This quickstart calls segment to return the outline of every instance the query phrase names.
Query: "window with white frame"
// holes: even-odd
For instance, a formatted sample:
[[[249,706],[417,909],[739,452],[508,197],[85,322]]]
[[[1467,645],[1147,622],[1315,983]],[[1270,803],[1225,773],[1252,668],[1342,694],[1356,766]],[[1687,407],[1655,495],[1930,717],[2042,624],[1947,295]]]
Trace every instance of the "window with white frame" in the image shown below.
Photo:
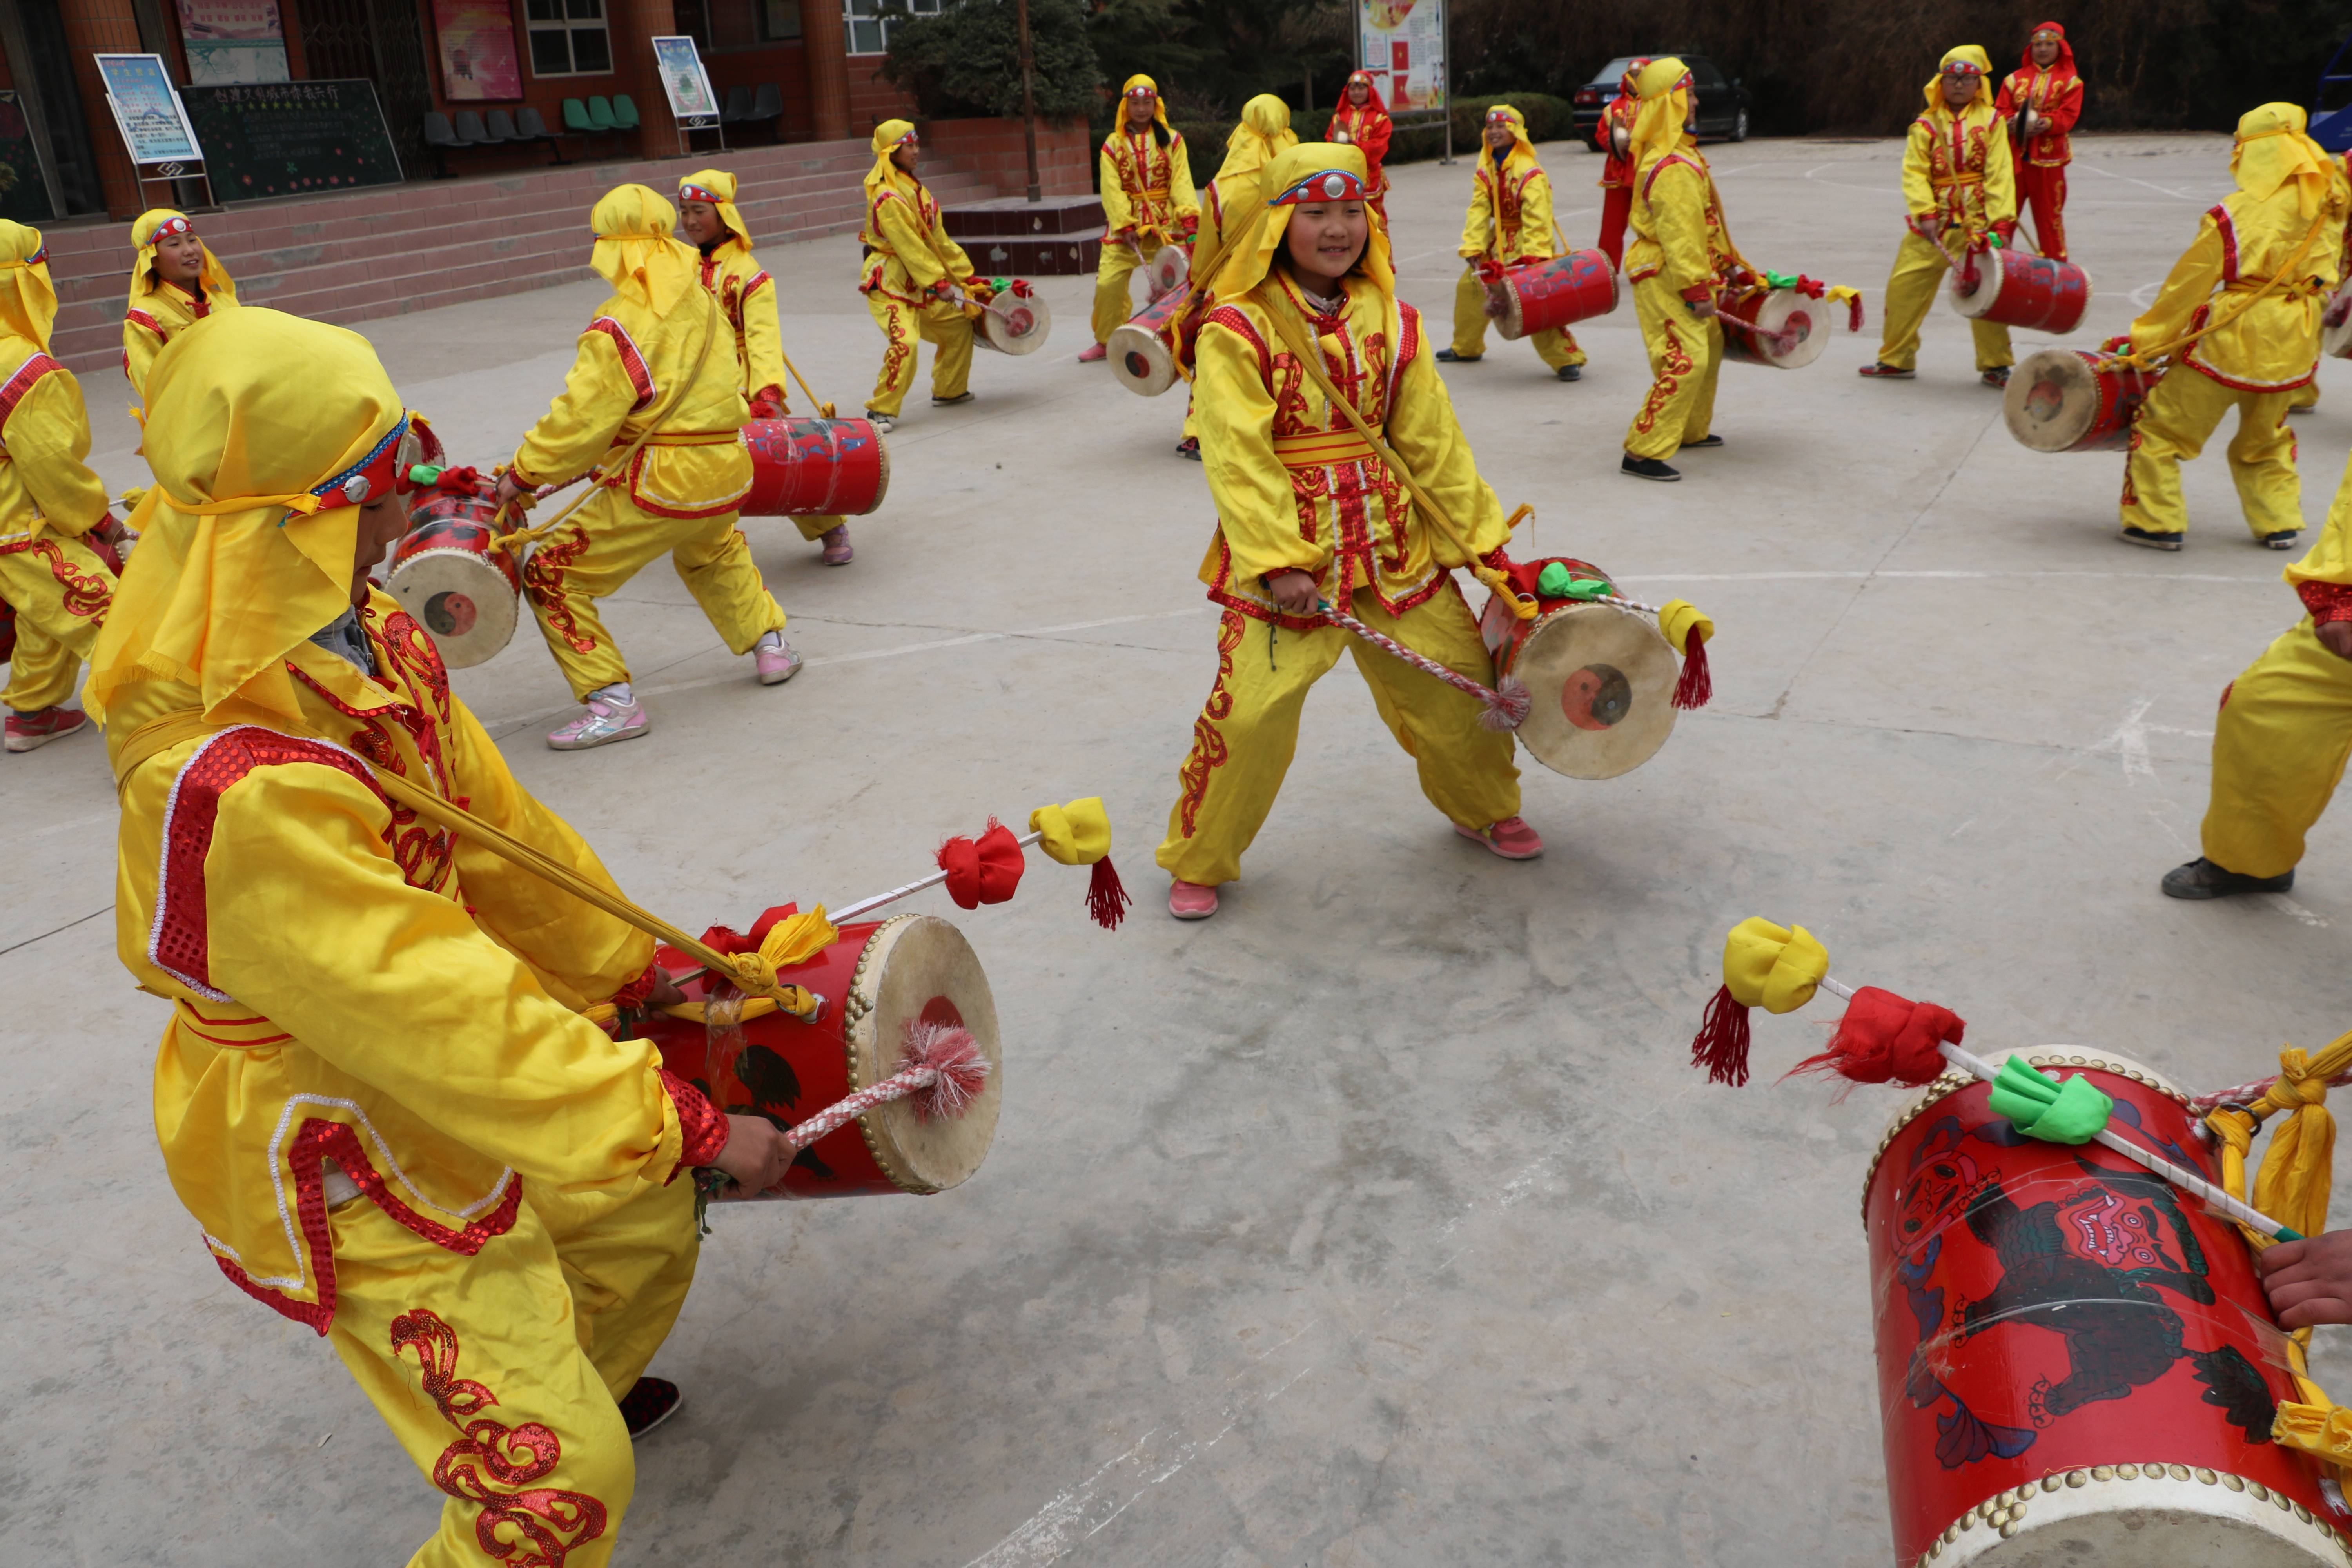
[[[851,55],[880,55],[887,50],[891,27],[907,15],[927,16],[940,13],[944,0],[843,0],[848,44],[847,52]]]
[[[604,0],[527,0],[526,16],[534,77],[549,77],[610,73],[613,68]]]

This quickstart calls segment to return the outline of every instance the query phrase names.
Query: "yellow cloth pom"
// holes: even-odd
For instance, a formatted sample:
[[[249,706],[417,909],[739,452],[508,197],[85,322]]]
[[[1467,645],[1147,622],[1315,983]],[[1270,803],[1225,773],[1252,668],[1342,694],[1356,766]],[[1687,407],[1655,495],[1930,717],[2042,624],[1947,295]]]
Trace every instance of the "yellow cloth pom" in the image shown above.
[[[1675,598],[1661,607],[1658,617],[1660,628],[1668,642],[1679,652],[1688,653],[1690,646],[1689,639],[1694,633],[1701,645],[1710,640],[1716,629],[1712,619],[1685,600]]]
[[[759,954],[774,971],[782,971],[807,962],[837,940],[838,932],[821,904],[776,922],[762,939]]]
[[[1724,983],[1736,1001],[1746,1007],[1762,1006],[1774,1015],[1789,1013],[1806,1005],[1829,970],[1829,958],[1824,946],[1801,927],[1784,928],[1757,916],[1740,922],[1727,936],[1724,958]]]
[[[2335,1465],[2352,1465],[2352,1408],[2282,1402],[2277,1407],[2271,1437],[2281,1446],[2309,1453]]]
[[[1091,865],[1106,858],[1111,847],[1111,831],[1101,798],[1087,797],[1058,805],[1049,804],[1032,812],[1029,821],[1030,829],[1042,835],[1040,847],[1053,860],[1065,865]]]

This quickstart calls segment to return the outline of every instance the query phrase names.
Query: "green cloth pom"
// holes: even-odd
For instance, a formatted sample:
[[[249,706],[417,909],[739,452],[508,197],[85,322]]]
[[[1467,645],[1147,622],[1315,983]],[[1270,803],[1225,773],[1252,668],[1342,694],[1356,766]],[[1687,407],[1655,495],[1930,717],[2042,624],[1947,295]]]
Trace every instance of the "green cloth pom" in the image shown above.
[[[2115,1102],[2080,1074],[2062,1081],[2038,1070],[2020,1058],[2011,1057],[2002,1063],[1991,1088],[1991,1109],[2012,1122],[2019,1131],[2040,1141],[2069,1144],[2086,1143],[2105,1127]]]
[[[1795,288],[1799,281],[1799,276],[1774,271],[1768,271],[1763,274],[1763,278],[1768,286],[1775,289]]]
[[[1537,591],[1541,597],[1564,598],[1587,601],[1614,595],[1614,587],[1604,579],[1578,576],[1564,563],[1556,561],[1545,563],[1538,575]]]
[[[445,470],[443,466],[418,464],[410,468],[408,476],[411,483],[417,488],[429,488],[436,484]]]

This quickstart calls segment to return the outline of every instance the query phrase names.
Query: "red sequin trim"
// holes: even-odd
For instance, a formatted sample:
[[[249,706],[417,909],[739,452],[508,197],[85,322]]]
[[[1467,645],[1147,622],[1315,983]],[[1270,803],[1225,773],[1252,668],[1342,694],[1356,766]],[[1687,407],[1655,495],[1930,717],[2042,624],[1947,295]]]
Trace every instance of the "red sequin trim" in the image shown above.
[[[474,1524],[478,1542],[488,1556],[512,1568],[561,1568],[572,1552],[604,1535],[608,1517],[605,1505],[586,1492],[529,1486],[551,1473],[562,1458],[561,1442],[551,1428],[534,1421],[509,1426],[482,1413],[499,1403],[483,1383],[456,1376],[460,1343],[453,1328],[432,1310],[416,1307],[393,1320],[389,1338],[394,1356],[413,1349],[417,1354],[423,1389],[447,1422],[464,1435],[441,1453],[431,1473],[436,1488],[478,1509]]]
[[[1261,374],[1271,390],[1272,357],[1265,342],[1244,314],[1232,306],[1223,306],[1212,310],[1202,319],[1202,330],[1213,325],[1222,326],[1240,336],[1255,353]]]
[[[675,1106],[681,1126],[683,1143],[678,1165],[665,1181],[674,1181],[681,1169],[711,1165],[727,1145],[731,1131],[729,1121],[693,1084],[663,1068],[659,1076]]]
[[[0,388],[0,434],[4,434],[6,423],[23,399],[42,377],[61,368],[58,363],[46,353],[37,353],[26,360]]]
[[[656,387],[644,357],[626,330],[612,318],[600,316],[590,323],[585,331],[604,333],[614,342],[623,367],[637,395],[631,412],[642,411],[654,401]]]
[[[2315,626],[2352,620],[2352,585],[2310,581],[2296,584],[2296,592],[2309,612]]]
[[[149,313],[141,310],[133,309],[127,311],[125,319],[127,324],[136,324],[152,332],[160,339],[167,339],[165,329]]]

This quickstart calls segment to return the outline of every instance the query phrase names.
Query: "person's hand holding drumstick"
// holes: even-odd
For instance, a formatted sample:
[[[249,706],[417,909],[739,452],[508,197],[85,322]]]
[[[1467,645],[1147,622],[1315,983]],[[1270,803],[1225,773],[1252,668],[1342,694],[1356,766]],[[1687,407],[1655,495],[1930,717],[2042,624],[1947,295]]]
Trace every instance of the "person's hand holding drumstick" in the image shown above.
[[[2322,1324],[2352,1324],[2352,1230],[2339,1230],[2273,1246],[2255,1255],[2254,1261],[2281,1326],[2291,1331]],[[2323,635],[2331,630],[2346,633],[2347,644],[2352,644],[2352,624],[2334,623],[2320,629]],[[2347,658],[2352,656],[2331,643],[2331,650]]]
[[[1316,612],[1318,597],[1315,578],[1304,570],[1292,569],[1268,574],[1264,581],[1277,607],[1286,614],[1296,616],[1309,616]]]

